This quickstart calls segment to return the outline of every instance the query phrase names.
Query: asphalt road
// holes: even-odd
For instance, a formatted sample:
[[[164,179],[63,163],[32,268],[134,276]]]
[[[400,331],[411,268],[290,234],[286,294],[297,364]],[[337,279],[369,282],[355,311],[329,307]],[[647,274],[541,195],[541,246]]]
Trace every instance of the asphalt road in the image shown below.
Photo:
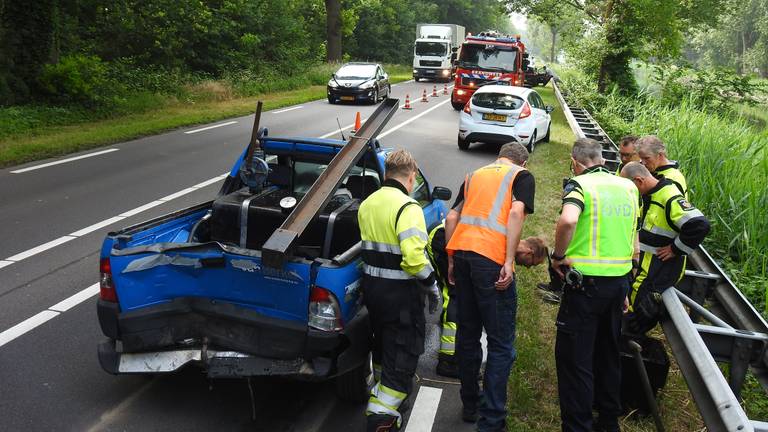
[[[95,348],[103,339],[94,311],[99,249],[105,233],[213,198],[222,180],[215,178],[227,172],[250,138],[252,115],[165,133],[62,158],[0,170],[0,430],[16,431],[61,430],[83,431],[224,430],[316,432],[364,429],[364,406],[337,402],[330,384],[311,384],[275,379],[209,380],[199,370],[189,369],[175,374],[153,377],[108,375],[99,368]],[[414,154],[432,185],[447,186],[455,193],[465,173],[492,160],[496,149],[490,146],[473,146],[470,152],[459,152],[456,143],[458,113],[451,108],[448,96],[430,97],[428,103],[418,102],[422,91],[433,84],[408,82],[393,87],[393,96],[402,99],[410,93],[413,111],[399,110],[383,131],[382,146],[407,148]],[[432,323],[428,332],[428,348],[420,363],[416,405],[410,415],[415,419],[405,432],[448,431],[461,432],[473,429],[461,422],[457,383],[433,375],[437,346],[437,326]],[[262,122],[272,136],[339,137],[337,120],[345,127],[350,126],[357,110],[365,118],[376,106],[330,105],[323,100],[263,113]],[[72,156],[88,156],[69,161]]]

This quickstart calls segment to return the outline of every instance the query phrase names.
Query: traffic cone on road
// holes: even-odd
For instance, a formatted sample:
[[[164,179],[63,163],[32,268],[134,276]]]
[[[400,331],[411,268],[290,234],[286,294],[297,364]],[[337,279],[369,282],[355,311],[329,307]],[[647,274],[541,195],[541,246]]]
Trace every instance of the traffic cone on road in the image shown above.
[[[427,95],[427,90],[425,89],[424,88],[422,97],[421,102],[428,102]]]
[[[436,89],[436,85],[433,85],[433,91],[431,97],[438,97],[438,94]]]
[[[356,114],[355,120],[354,127],[352,131],[352,134],[355,134],[360,129],[361,125],[361,118],[359,110]]]
[[[449,94],[448,92],[448,88],[447,83],[445,84],[444,85],[443,95],[447,95]]]
[[[409,94],[406,94],[405,103],[402,109],[407,110],[411,110],[412,108],[410,104]]]

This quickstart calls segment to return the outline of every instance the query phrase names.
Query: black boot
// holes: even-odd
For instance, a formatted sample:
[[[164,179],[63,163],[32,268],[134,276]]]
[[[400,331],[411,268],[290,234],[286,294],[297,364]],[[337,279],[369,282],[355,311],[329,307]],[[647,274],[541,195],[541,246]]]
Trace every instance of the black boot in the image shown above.
[[[397,424],[397,417],[389,415],[383,414],[371,414],[367,416],[367,425],[366,432],[395,432],[400,430]]]
[[[436,369],[436,374],[446,377],[455,378],[459,378],[458,363],[455,355],[448,355],[443,353],[439,353],[438,357],[438,361]]]

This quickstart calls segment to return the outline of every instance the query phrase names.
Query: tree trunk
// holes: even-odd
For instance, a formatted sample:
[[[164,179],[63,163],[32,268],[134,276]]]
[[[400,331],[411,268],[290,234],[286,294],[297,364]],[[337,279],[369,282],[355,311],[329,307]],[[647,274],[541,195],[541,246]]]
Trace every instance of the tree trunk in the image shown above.
[[[552,34],[551,45],[550,58],[550,62],[554,63],[555,61],[556,49],[556,43],[557,29],[551,26],[550,25],[551,36]]]
[[[341,22],[341,7],[340,0],[325,0],[327,19],[326,27],[327,33],[327,60],[330,62],[339,62],[342,58]]]
[[[607,86],[607,78],[609,66],[609,55],[604,56],[601,62],[599,70],[597,87],[600,94],[605,93]],[[610,20],[613,13],[614,0],[609,0],[606,5],[606,8],[603,17],[603,22],[606,27],[606,33],[609,44],[610,44],[611,30],[612,25]]]

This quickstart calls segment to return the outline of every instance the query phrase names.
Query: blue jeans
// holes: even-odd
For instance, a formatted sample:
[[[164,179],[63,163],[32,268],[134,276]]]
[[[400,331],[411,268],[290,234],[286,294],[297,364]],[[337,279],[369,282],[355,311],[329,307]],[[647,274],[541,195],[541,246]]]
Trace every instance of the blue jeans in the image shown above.
[[[514,347],[517,301],[515,281],[504,291],[497,291],[493,285],[498,279],[501,266],[495,262],[476,253],[465,251],[457,251],[454,257],[454,275],[458,297],[458,328],[456,353],[458,357],[461,386],[460,392],[464,408],[471,411],[477,409],[478,417],[477,429],[481,432],[505,431],[507,384],[512,365],[517,355]],[[484,391],[481,399],[477,378],[481,367],[482,355],[480,340],[483,328],[486,332],[488,353],[483,385]]]

